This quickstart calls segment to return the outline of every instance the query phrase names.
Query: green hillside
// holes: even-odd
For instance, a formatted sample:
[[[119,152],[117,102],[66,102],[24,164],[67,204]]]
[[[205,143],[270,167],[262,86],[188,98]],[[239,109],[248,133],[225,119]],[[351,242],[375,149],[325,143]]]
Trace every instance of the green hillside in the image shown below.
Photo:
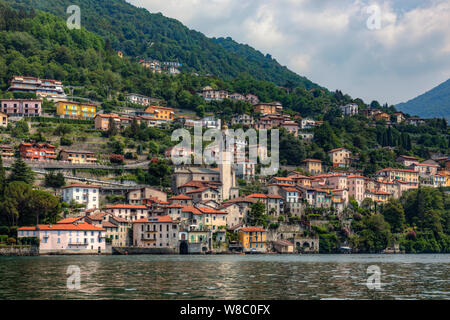
[[[416,115],[425,118],[431,118],[436,117],[450,119],[450,78],[448,80],[427,92],[405,103],[401,103],[395,106],[397,109],[404,112],[412,115]]]
[[[81,10],[81,22],[82,26],[110,41],[112,47],[116,50],[121,50],[128,56],[138,58],[153,58],[165,61],[177,61],[183,63],[185,71],[214,75],[226,79],[234,78],[242,73],[248,73],[257,79],[270,81],[280,85],[292,84],[301,85],[308,89],[318,86],[307,79],[298,75],[282,66],[275,60],[251,48],[237,43],[229,39],[222,41],[207,38],[202,33],[189,29],[177,20],[165,17],[161,14],[153,14],[142,8],[138,8],[122,0],[7,0],[14,7],[27,9],[32,8],[47,11],[65,19],[67,18],[66,10],[69,5],[79,5]]]

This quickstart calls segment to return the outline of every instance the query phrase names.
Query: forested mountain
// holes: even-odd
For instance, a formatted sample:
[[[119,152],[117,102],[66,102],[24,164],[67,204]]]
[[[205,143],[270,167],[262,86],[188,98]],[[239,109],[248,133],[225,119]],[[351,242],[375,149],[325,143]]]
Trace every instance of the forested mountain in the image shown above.
[[[81,10],[81,25],[87,29],[98,34],[109,41],[114,49],[123,51],[128,56],[138,58],[153,58],[165,61],[177,61],[183,63],[185,71],[190,71],[202,74],[211,74],[226,79],[231,79],[242,73],[248,73],[257,79],[270,81],[280,85],[300,85],[308,89],[318,86],[307,79],[298,75],[282,66],[275,60],[247,46],[239,44],[230,39],[225,41],[208,38],[201,33],[187,28],[177,20],[165,17],[161,13],[154,14],[150,13],[145,9],[136,7],[123,0],[7,0],[9,4],[16,8],[23,8],[27,10],[31,8],[47,11],[65,19],[69,16],[65,10],[71,5],[78,5]]]
[[[450,119],[450,78],[448,80],[427,92],[405,103],[401,103],[396,106],[397,109],[406,113],[413,115],[417,115],[424,118],[429,118],[436,117]]]
[[[307,90],[300,86],[289,92],[279,88],[272,82],[257,80],[244,74],[230,80],[225,80],[215,77],[195,76],[186,72],[176,76],[155,73],[126,58],[122,59],[107,44],[102,37],[84,29],[69,31],[64,20],[42,11],[30,12],[13,10],[0,1],[0,97],[9,97],[13,95],[7,91],[9,81],[13,75],[23,75],[62,80],[65,85],[84,86],[74,91],[77,96],[88,98],[102,103],[102,109],[108,112],[124,104],[124,94],[134,92],[165,100],[169,106],[182,109],[195,110],[199,116],[206,112],[211,112],[226,120],[235,114],[252,113],[252,107],[249,103],[226,101],[207,103],[195,93],[203,86],[209,85],[235,92],[256,94],[263,101],[280,101],[287,113],[298,113],[303,117],[310,116],[317,120],[323,120],[325,124],[313,130],[315,136],[313,143],[305,144],[298,138],[294,138],[283,133],[280,139],[280,159],[282,164],[297,165],[305,158],[310,157],[327,161],[327,150],[339,147],[346,147],[355,153],[360,154],[360,164],[365,174],[371,174],[384,167],[396,166],[395,158],[400,154],[416,155],[426,159],[434,152],[448,153],[449,139],[446,124],[439,119],[427,121],[427,125],[417,127],[402,124],[392,128],[386,128],[385,123],[372,123],[370,119],[361,115],[342,118],[338,106],[350,102],[357,102],[362,110],[367,107],[360,99],[353,99],[339,91],[332,93],[322,89]],[[395,109],[372,102],[387,113],[394,113]]]

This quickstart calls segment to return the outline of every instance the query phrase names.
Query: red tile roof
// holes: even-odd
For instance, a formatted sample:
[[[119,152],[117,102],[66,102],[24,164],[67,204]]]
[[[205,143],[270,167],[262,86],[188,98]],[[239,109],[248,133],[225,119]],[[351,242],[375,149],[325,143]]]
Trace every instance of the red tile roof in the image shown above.
[[[53,230],[60,231],[64,230],[87,231],[106,231],[102,228],[96,227],[88,223],[75,223],[71,224],[65,224],[43,225],[38,225],[39,229],[44,231],[49,230],[49,231]],[[22,227],[18,229],[19,231],[30,230],[36,230],[36,227]]]
[[[62,189],[69,188],[77,187],[80,188],[101,188],[101,186],[97,185],[78,184],[71,184],[73,185],[69,185],[61,187]]]
[[[148,208],[144,205],[140,205],[126,204],[118,204],[114,205],[107,206],[103,209],[146,209]]]
[[[168,199],[171,200],[192,200],[192,198],[188,196],[183,194],[178,194],[180,195],[173,196],[170,198]]]
[[[266,232],[266,230],[262,228],[256,227],[246,227],[239,229],[239,231],[248,232]]]
[[[175,223],[175,221],[169,216],[157,216],[155,217],[145,218],[134,221],[131,223]]]
[[[57,224],[61,224],[72,223],[85,217],[81,216],[78,216],[80,217],[68,217],[58,221]]]
[[[198,208],[198,210],[204,214],[229,214],[226,212],[222,211],[211,208]]]

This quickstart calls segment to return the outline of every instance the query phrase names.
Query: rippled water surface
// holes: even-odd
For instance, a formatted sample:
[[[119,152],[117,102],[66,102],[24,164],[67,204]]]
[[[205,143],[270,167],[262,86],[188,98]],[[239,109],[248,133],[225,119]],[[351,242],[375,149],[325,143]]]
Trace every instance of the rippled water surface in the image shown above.
[[[142,255],[140,256],[52,256],[30,257],[0,257],[0,299],[450,299],[449,267],[450,263],[450,255],[250,255],[176,256]],[[69,265],[78,265],[81,271],[81,290],[67,290],[67,270]],[[369,290],[366,285],[368,276],[367,267],[376,264],[381,270],[381,290]]]

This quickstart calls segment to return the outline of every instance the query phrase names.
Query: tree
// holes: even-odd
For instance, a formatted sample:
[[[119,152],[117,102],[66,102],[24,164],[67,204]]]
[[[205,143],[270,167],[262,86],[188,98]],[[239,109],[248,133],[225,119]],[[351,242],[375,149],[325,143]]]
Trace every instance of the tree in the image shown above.
[[[29,216],[34,215],[36,218],[36,225],[42,222],[47,224],[51,224],[56,223],[58,215],[61,210],[61,205],[59,199],[51,194],[45,191],[37,190],[32,190],[28,208],[29,212]]]
[[[60,172],[59,171],[56,175],[54,172],[51,172],[45,175],[45,182],[44,182],[46,187],[56,188],[60,188],[65,185],[65,180],[64,175]]]
[[[0,202],[3,198],[3,194],[6,182],[6,175],[5,170],[3,166],[3,163],[1,155],[0,157]]]
[[[26,183],[30,185],[34,184],[35,174],[29,166],[20,158],[18,158],[14,163],[12,167],[11,173],[9,177],[9,181],[11,182],[16,181],[21,181]]]
[[[268,222],[267,223],[267,218],[265,214],[266,208],[263,202],[258,201],[250,206],[250,211],[248,215],[248,223],[254,226],[266,226]]]
[[[5,222],[10,226],[17,226],[19,222],[21,223],[29,221],[28,220],[26,215],[27,211],[27,206],[30,200],[32,189],[30,185],[22,181],[15,181],[7,184],[4,193],[4,201],[0,205],[0,209],[1,219]]]
[[[390,224],[392,232],[399,233],[397,232],[402,232],[405,224],[405,215],[403,207],[401,203],[397,200],[391,199],[388,203],[383,206],[382,213],[386,221]]]

